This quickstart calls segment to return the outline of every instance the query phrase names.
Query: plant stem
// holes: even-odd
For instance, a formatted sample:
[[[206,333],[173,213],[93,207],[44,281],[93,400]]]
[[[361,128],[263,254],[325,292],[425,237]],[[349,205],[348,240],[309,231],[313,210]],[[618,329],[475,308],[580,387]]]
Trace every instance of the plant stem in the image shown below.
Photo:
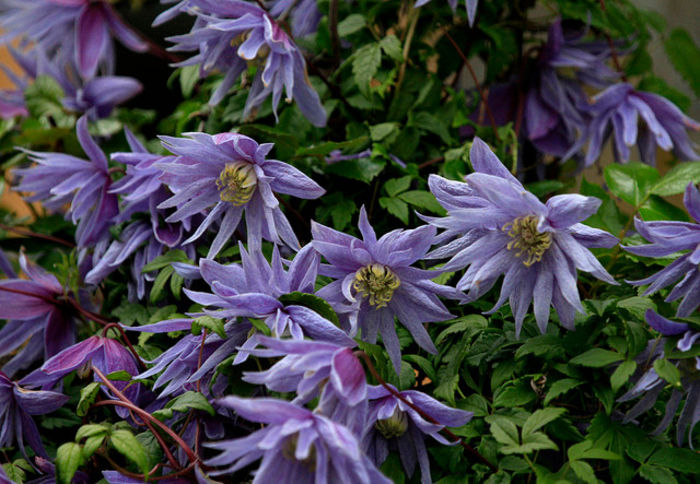
[[[340,39],[338,29],[338,8],[339,0],[330,0],[328,17],[329,19],[329,27],[331,44],[331,48],[333,56],[333,65],[336,66],[340,63]]]
[[[74,248],[75,244],[57,237],[45,234],[37,233],[25,228],[12,226],[0,223],[0,229],[33,238],[38,238],[57,243],[63,245],[67,247]]]

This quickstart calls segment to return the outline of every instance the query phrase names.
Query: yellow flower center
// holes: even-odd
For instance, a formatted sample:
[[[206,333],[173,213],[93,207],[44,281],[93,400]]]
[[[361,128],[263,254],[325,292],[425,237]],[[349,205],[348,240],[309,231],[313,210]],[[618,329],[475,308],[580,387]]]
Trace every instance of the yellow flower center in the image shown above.
[[[400,280],[389,268],[383,265],[374,263],[366,266],[358,270],[355,274],[355,280],[352,287],[363,297],[369,297],[369,301],[370,305],[380,308],[385,306],[392,298],[394,291],[400,286]]]
[[[257,178],[253,165],[243,161],[226,164],[215,183],[218,187],[221,201],[231,202],[234,206],[239,206],[243,205],[249,201],[253,195],[257,185]]]
[[[524,256],[522,261],[524,265],[528,267],[541,260],[546,251],[551,245],[551,233],[547,232],[539,232],[537,228],[538,222],[538,217],[533,215],[520,217],[511,222],[507,223],[502,227],[502,231],[507,232],[512,239],[507,245],[507,249],[517,251],[514,256],[519,257]]]
[[[314,472],[316,468],[316,449],[314,445],[311,446],[308,456],[304,460],[299,460],[295,457],[298,441],[298,433],[296,433],[286,440],[282,449],[282,453],[285,458],[291,461],[297,461],[309,469],[309,471]]]
[[[399,437],[407,431],[408,425],[408,419],[406,413],[401,411],[397,407],[390,418],[377,420],[375,427],[387,440],[395,437]]]

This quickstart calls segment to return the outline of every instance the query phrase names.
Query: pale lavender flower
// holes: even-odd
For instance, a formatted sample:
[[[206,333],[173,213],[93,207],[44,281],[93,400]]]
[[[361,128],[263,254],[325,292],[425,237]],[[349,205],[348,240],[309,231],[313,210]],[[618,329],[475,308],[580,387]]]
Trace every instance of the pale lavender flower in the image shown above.
[[[646,312],[646,320],[651,327],[666,337],[659,340],[650,341],[647,348],[635,358],[639,366],[630,379],[635,385],[617,401],[625,402],[644,395],[626,414],[624,422],[629,422],[649,410],[655,403],[667,384],[656,372],[653,365],[656,360],[661,360],[666,357],[664,351],[667,339],[682,335],[675,344],[679,352],[687,352],[691,350],[700,336],[700,331],[692,328],[689,324],[670,321],[649,308]],[[665,431],[674,419],[681,401],[685,401],[676,425],[676,441],[679,446],[683,445],[687,435],[690,447],[694,448],[692,439],[694,427],[700,420],[700,357],[671,360],[679,369],[681,376],[681,388],[674,387],[666,405],[664,416],[652,434],[658,435]]]
[[[223,133],[212,136],[204,133],[185,133],[189,138],[160,137],[165,147],[179,156],[174,162],[157,164],[165,173],[164,181],[176,195],[159,204],[158,208],[177,207],[176,211],[166,218],[166,222],[178,222],[198,214],[206,213],[206,217],[196,230],[183,244],[187,244],[196,240],[215,222],[219,222],[218,232],[209,250],[208,258],[214,257],[224,246],[238,226],[244,211],[249,244],[257,248],[263,239],[278,243],[283,242],[295,249],[299,248],[299,243],[287,219],[280,209],[275,193],[286,194],[305,199],[316,199],[325,192],[320,186],[297,169],[283,162],[265,158],[274,145],[269,143],[260,145],[249,137],[235,133]]]
[[[200,260],[200,273],[213,290],[213,294],[184,290],[189,298],[198,303],[214,309],[208,309],[206,313],[219,318],[250,317],[263,319],[275,337],[290,335],[296,339],[302,339],[305,335],[314,338],[343,344],[352,341],[342,330],[309,308],[298,304],[286,304],[280,300],[281,296],[294,292],[313,293],[318,267],[318,256],[310,245],[299,251],[290,266],[289,270],[285,271],[277,248],[273,248],[272,265],[268,262],[259,250],[252,250],[249,254],[240,243],[241,264],[222,265],[207,259]]]
[[[254,483],[281,482],[310,483],[322,484],[329,483],[365,483],[390,484],[391,480],[382,475],[360,449],[359,442],[347,428],[332,421],[326,417],[288,402],[269,398],[251,399],[229,396],[217,401],[220,406],[234,410],[238,415],[247,420],[267,424],[264,428],[242,438],[209,443],[204,446],[223,452],[205,462],[209,466],[227,466],[221,470],[212,472],[213,475],[231,474],[262,458],[259,469],[255,473]]]
[[[89,134],[87,126],[87,119],[84,115],[78,120],[77,127],[78,139],[90,162],[67,154],[27,151],[30,159],[39,165],[29,168],[14,171],[23,178],[15,190],[36,193],[25,200],[32,201],[41,200],[45,207],[51,210],[60,210],[66,203],[71,202],[70,208],[66,214],[77,225],[76,240],[80,249],[93,245],[105,233],[117,211],[117,200],[115,195],[109,193],[111,181],[107,158]]]
[[[447,218],[424,217],[429,223],[445,230],[435,242],[441,245],[430,254],[431,258],[452,258],[441,269],[451,271],[469,267],[457,284],[458,291],[468,291],[463,301],[468,302],[476,300],[492,288],[500,276],[504,277],[499,299],[489,314],[494,312],[509,299],[518,336],[531,301],[539,329],[544,334],[549,319],[550,305],[556,309],[563,327],[573,330],[575,312],[584,312],[577,288],[577,269],[590,273],[599,279],[614,285],[616,283],[588,249],[594,247],[613,247],[618,240],[608,233],[579,223],[598,211],[600,200],[575,194],[553,196],[544,204],[525,189],[482,140],[476,137],[470,152],[470,160],[476,173],[466,176],[466,183],[450,181],[435,175],[429,177],[429,186],[438,201],[448,212]]]
[[[251,65],[257,68],[244,109],[244,116],[248,116],[254,109],[258,108],[267,97],[272,95],[272,105],[275,115],[284,90],[289,103],[293,98],[304,115],[314,126],[325,126],[327,116],[318,96],[308,80],[304,58],[296,45],[283,29],[260,6],[238,0],[189,0],[190,11],[198,16],[199,20],[189,34],[168,38],[177,45],[169,49],[175,51],[199,51],[196,55],[178,65],[200,65],[200,75],[204,77],[215,70],[226,73],[224,79],[212,96],[210,104],[218,104],[237,80]]]
[[[683,114],[673,103],[656,94],[635,90],[629,83],[618,83],[608,88],[594,97],[594,102],[587,109],[592,118],[580,141],[570,151],[578,150],[588,141],[588,149],[585,159],[585,166],[593,164],[599,157],[604,143],[612,132],[614,139],[613,147],[616,159],[624,163],[630,160],[630,146],[637,144],[642,161],[649,164],[655,164],[657,146],[666,151],[672,151],[680,160],[696,160],[700,159],[686,130],[700,131],[700,123]],[[639,117],[644,122],[639,124]]]
[[[0,356],[5,356],[16,350],[26,342],[28,343],[1,369],[6,373],[12,375],[19,370],[27,367],[41,357],[50,358],[75,342],[75,327],[76,321],[69,307],[61,301],[65,291],[55,276],[32,264],[27,260],[24,254],[20,253],[19,262],[22,270],[29,279],[6,279],[0,281],[0,318],[8,320],[0,332]]]
[[[465,5],[469,23],[472,27],[476,16],[476,12],[478,5],[479,0],[464,0]],[[414,9],[420,7],[430,2],[432,0],[417,0],[414,5]],[[448,2],[453,11],[456,11],[458,4],[458,0],[448,0]]]
[[[322,15],[318,8],[316,0],[272,0],[269,12],[271,16],[275,18],[282,17],[289,17],[293,36],[299,38],[312,34],[316,32]]]
[[[698,267],[700,261],[700,194],[693,184],[689,182],[684,195],[684,203],[689,213],[697,223],[673,221],[656,221],[646,222],[640,219],[635,219],[635,226],[639,234],[652,243],[638,246],[628,246],[622,247],[627,251],[636,255],[646,257],[662,257],[681,251],[688,251],[657,273],[645,279],[627,282],[634,285],[649,285],[643,295],[649,295],[680,280],[670,292],[666,298],[666,302],[671,302],[683,298],[676,311],[677,317],[688,317],[700,306],[700,271]]]
[[[421,471],[421,483],[428,484],[432,482],[430,473],[429,458],[424,439],[428,435],[444,445],[454,445],[438,433],[445,427],[457,427],[466,424],[473,416],[472,412],[447,407],[431,397],[418,391],[410,390],[397,393],[437,422],[436,424],[429,421],[383,386],[375,386],[368,389],[369,413],[366,423],[362,445],[364,451],[378,467],[387,459],[390,449],[397,449],[403,466],[408,477],[413,475],[417,462]],[[395,391],[395,387],[388,385]]]
[[[51,413],[59,408],[68,401],[68,397],[60,393],[49,391],[32,391],[21,387],[0,371],[0,447],[11,448],[16,444],[27,459],[29,459],[25,449],[25,441],[37,455],[48,458],[48,455],[42,444],[39,432],[31,416]]]
[[[335,280],[318,291],[318,295],[327,301],[343,316],[353,335],[359,329],[364,340],[374,343],[379,332],[396,371],[400,372],[401,362],[400,347],[394,323],[395,317],[407,328],[419,346],[432,353],[438,353],[422,323],[448,320],[452,316],[439,299],[438,295],[449,297],[454,294],[452,289],[431,281],[439,272],[419,269],[411,265],[425,256],[435,237],[435,227],[425,226],[410,230],[394,230],[377,239],[363,206],[360,211],[359,226],[363,241],[351,236],[314,222],[312,226],[313,246],[331,265],[321,265],[319,273]]]
[[[131,28],[126,25],[107,0],[5,0],[0,17],[0,25],[6,33],[3,38],[8,40],[14,37],[21,37],[36,44],[53,59],[58,59],[62,63],[69,61],[74,62],[81,76],[86,80],[94,77],[100,64],[104,65],[106,72],[112,72],[114,63],[114,48],[112,36],[118,38],[123,45],[137,52],[145,52],[149,47]]]

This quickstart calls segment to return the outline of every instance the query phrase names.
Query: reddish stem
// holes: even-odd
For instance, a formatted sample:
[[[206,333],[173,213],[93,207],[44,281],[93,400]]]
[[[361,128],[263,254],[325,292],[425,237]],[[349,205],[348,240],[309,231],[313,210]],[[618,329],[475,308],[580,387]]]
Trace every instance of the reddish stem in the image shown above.
[[[108,330],[112,328],[116,328],[120,334],[122,339],[124,343],[142,368],[147,368],[146,364],[141,360],[140,356],[132,345],[120,324],[115,322],[110,322],[104,326],[102,334],[105,336]]]
[[[57,237],[45,234],[37,233],[25,228],[21,227],[12,226],[0,223],[0,229],[29,237],[38,238],[57,243],[63,245],[67,247],[74,248],[75,244]]]
[[[33,293],[31,292],[18,289],[10,288],[0,285],[0,290],[12,293],[23,295],[30,297],[37,298],[54,305],[60,305],[60,301],[56,299],[51,297]]]
[[[486,459],[475,449],[469,445],[439,422],[408,400],[392,387],[379,375],[370,358],[364,351],[355,351],[354,354],[362,358],[369,370],[371,375],[388,391],[396,398],[404,403],[419,414],[424,419],[431,423],[443,427],[440,431],[452,439],[454,443],[461,445],[467,451],[489,467],[492,471],[497,472],[498,469]]]
[[[609,33],[605,33],[606,38],[608,42],[611,53],[611,56],[616,69],[621,76],[621,78],[624,82],[628,82],[625,74],[621,67],[620,63],[613,40]],[[607,15],[607,11],[606,7],[605,0],[599,0],[600,6],[602,11]]]
[[[471,64],[466,56],[455,41],[451,36],[448,31],[443,32],[453,46],[460,57],[466,66],[474,82],[482,103],[492,126],[496,140],[500,142],[500,138],[498,132],[498,127],[494,116],[489,106],[485,92],[482,87]]]

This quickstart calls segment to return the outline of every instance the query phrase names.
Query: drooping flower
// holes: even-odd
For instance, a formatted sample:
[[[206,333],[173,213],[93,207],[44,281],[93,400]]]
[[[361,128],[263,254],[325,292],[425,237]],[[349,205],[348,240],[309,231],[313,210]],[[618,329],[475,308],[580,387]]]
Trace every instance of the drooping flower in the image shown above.
[[[24,389],[0,371],[0,447],[12,447],[16,444],[28,460],[25,448],[25,441],[37,455],[48,458],[48,454],[42,445],[40,435],[31,415],[40,415],[50,413],[56,410],[68,401],[68,397],[60,393],[49,391],[36,391]]]
[[[690,182],[685,190],[684,199],[685,206],[689,213],[697,223],[673,221],[656,221],[646,222],[640,219],[635,219],[635,226],[639,234],[651,243],[637,246],[628,246],[622,247],[627,251],[636,255],[646,257],[662,257],[681,251],[687,251],[660,271],[645,279],[628,282],[634,285],[649,285],[643,295],[649,295],[680,280],[664,300],[671,302],[682,298],[675,314],[679,317],[686,317],[692,314],[700,305],[700,271],[698,267],[700,263],[700,209],[700,193]]]
[[[683,114],[675,105],[663,97],[656,94],[635,90],[630,84],[622,82],[612,86],[595,96],[593,104],[586,108],[592,118],[580,141],[572,150],[577,150],[588,141],[588,149],[585,159],[586,167],[592,164],[599,158],[603,145],[612,132],[614,140],[613,146],[616,159],[624,163],[630,160],[630,146],[637,144],[642,161],[649,164],[655,164],[657,146],[667,151],[672,151],[680,160],[696,160],[700,159],[694,148],[686,130],[700,131],[700,123]],[[644,124],[639,122],[640,117]]]
[[[41,357],[50,358],[75,342],[75,328],[76,320],[69,308],[63,301],[64,289],[54,275],[29,262],[23,253],[20,253],[19,261],[21,269],[29,280],[16,278],[0,280],[0,318],[8,320],[0,332],[0,356],[5,356],[17,350],[26,342],[26,344],[2,369],[5,373],[12,375],[19,370],[26,368]]]
[[[618,240],[608,233],[579,223],[597,211],[601,200],[575,194],[553,196],[544,204],[525,189],[519,181],[508,171],[484,142],[476,137],[470,152],[470,159],[475,172],[466,177],[466,183],[450,181],[435,175],[429,177],[429,186],[438,201],[448,212],[447,218],[423,217],[435,226],[446,230],[435,240],[440,246],[429,255],[433,258],[451,258],[442,269],[450,271],[469,267],[457,284],[458,291],[468,291],[463,301],[472,302],[491,289],[499,278],[504,275],[500,296],[490,314],[509,299],[518,336],[531,301],[539,330],[544,333],[549,319],[550,305],[554,306],[564,327],[574,330],[574,312],[584,312],[576,285],[577,269],[590,273],[598,279],[615,285],[612,278],[588,249],[594,247],[612,247]]]
[[[5,32],[3,39],[8,40],[19,37],[36,44],[52,59],[58,60],[60,64],[69,61],[74,63],[84,80],[94,77],[100,64],[104,65],[107,73],[112,72],[114,63],[114,48],[112,36],[118,38],[123,45],[137,52],[145,52],[149,47],[131,28],[126,25],[107,0],[6,0],[0,20],[0,25]]]
[[[336,279],[316,293],[328,302],[344,317],[352,333],[357,331],[358,325],[364,340],[374,343],[379,332],[395,369],[399,373],[401,365],[400,347],[394,324],[395,317],[409,330],[417,344],[422,348],[433,353],[437,351],[422,323],[447,320],[453,317],[439,299],[438,295],[449,297],[454,294],[451,288],[431,282],[438,272],[419,269],[411,265],[425,256],[435,237],[435,229],[429,225],[410,230],[394,230],[378,239],[368,220],[366,211],[362,206],[359,219],[359,226],[363,241],[317,223],[312,224],[313,246],[331,265],[321,265],[319,273]]]
[[[25,199],[29,201],[41,200],[44,206],[51,210],[59,210],[70,201],[70,207],[66,214],[77,225],[76,240],[79,248],[84,248],[95,244],[108,228],[117,212],[117,197],[109,192],[111,181],[107,158],[89,134],[87,126],[87,117],[83,116],[77,122],[77,135],[80,143],[90,161],[61,153],[27,151],[30,159],[39,165],[14,171],[23,178],[15,190],[36,193]]]
[[[303,339],[305,335],[314,338],[343,344],[353,341],[341,329],[312,310],[299,304],[287,303],[279,300],[281,296],[295,292],[313,293],[318,266],[318,256],[310,245],[299,251],[290,266],[289,270],[285,271],[277,248],[273,248],[272,265],[268,262],[259,250],[252,250],[249,254],[240,243],[241,264],[222,265],[207,259],[200,260],[200,273],[213,290],[213,294],[184,290],[190,299],[211,309],[206,313],[219,318],[249,317],[263,319],[276,338],[288,335],[296,339]]]
[[[438,425],[427,420],[403,401],[395,396],[383,386],[375,386],[368,389],[369,413],[366,423],[362,447],[372,461],[379,467],[385,461],[391,448],[398,450],[402,464],[409,477],[413,475],[417,462],[421,471],[421,483],[426,484],[431,483],[429,459],[424,440],[427,434],[442,444],[454,445],[438,433],[445,427],[457,427],[466,424],[473,416],[472,412],[447,407],[431,397],[418,391],[409,390],[398,393],[438,423]]]
[[[362,434],[366,413],[367,392],[366,377],[361,363],[353,353],[355,342],[348,338],[347,344],[339,344],[323,341],[280,340],[259,335],[256,342],[265,347],[246,350],[251,354],[263,358],[283,357],[270,368],[264,371],[244,373],[243,380],[251,383],[265,385],[268,389],[278,392],[296,392],[295,403],[303,404],[320,395],[316,411],[328,416],[333,421],[343,424],[354,432],[359,438]]]
[[[187,11],[197,15],[199,20],[188,34],[171,37],[167,39],[177,44],[169,50],[178,51],[198,51],[196,55],[178,65],[200,65],[200,74],[203,78],[216,69],[225,73],[225,78],[213,94],[210,103],[218,105],[237,79],[253,65],[257,68],[244,109],[244,117],[260,105],[271,94],[274,114],[284,91],[288,102],[294,99],[304,116],[315,126],[325,126],[327,117],[318,95],[309,82],[303,56],[294,42],[266,11],[254,4],[237,0],[190,0],[188,6],[195,7]]]
[[[630,379],[634,384],[631,389],[618,399],[621,403],[644,395],[628,412],[623,421],[628,422],[640,416],[652,407],[667,384],[656,372],[654,362],[666,358],[664,349],[667,339],[681,335],[676,344],[676,348],[683,353],[690,351],[700,336],[700,331],[692,328],[689,324],[671,321],[661,316],[650,308],[645,315],[647,323],[655,330],[666,337],[659,340],[650,341],[647,348],[636,357],[638,367]],[[700,421],[700,357],[671,360],[679,370],[681,378],[681,387],[674,387],[666,405],[664,416],[652,434],[658,435],[665,431],[674,419],[681,401],[685,401],[676,425],[676,441],[679,446],[683,445],[687,435],[690,447],[694,448],[692,439],[694,426]]]
[[[187,138],[161,137],[165,146],[179,157],[173,162],[157,164],[166,174],[164,180],[175,195],[159,204],[158,208],[177,207],[176,211],[166,218],[166,222],[177,222],[209,210],[206,217],[193,234],[183,244],[196,240],[215,222],[219,222],[218,232],[212,243],[207,257],[212,258],[220,251],[238,226],[242,215],[245,210],[248,241],[253,247],[258,246],[263,238],[276,243],[282,241],[295,249],[300,246],[288,221],[281,210],[274,192],[306,199],[318,198],[326,191],[296,168],[280,161],[265,158],[274,145],[268,143],[260,145],[249,137],[235,133],[223,133],[212,136],[204,133],[186,133]]]
[[[470,26],[473,26],[474,21],[476,16],[476,12],[478,5],[479,0],[464,0]],[[432,0],[417,0],[414,5],[414,9],[420,7],[430,2]],[[448,0],[448,2],[453,11],[456,11],[458,4],[458,0]]]
[[[254,483],[279,482],[303,482],[322,484],[330,482],[347,483],[367,483],[388,484],[392,481],[382,475],[360,449],[359,442],[347,428],[332,421],[326,417],[289,402],[270,398],[250,399],[229,396],[217,401],[220,406],[231,409],[246,420],[267,424],[264,428],[242,438],[205,444],[205,446],[223,452],[205,462],[209,466],[227,466],[221,470],[212,472],[213,475],[231,474],[262,458],[259,469],[255,473]]]
[[[268,11],[273,18],[285,17],[289,16],[293,36],[299,38],[312,34],[316,32],[322,15],[318,8],[316,0],[273,0],[272,4]]]

